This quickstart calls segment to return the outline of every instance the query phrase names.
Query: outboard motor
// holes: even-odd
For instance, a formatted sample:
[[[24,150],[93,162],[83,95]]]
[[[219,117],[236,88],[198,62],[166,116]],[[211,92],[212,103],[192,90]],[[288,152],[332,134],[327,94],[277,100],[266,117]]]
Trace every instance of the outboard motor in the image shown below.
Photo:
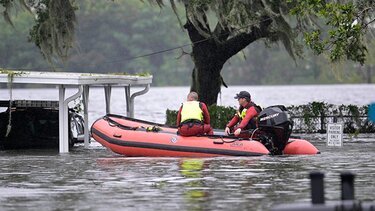
[[[276,106],[271,106],[264,109],[258,116],[258,132],[257,136],[259,137],[261,143],[265,145],[270,152],[275,155],[281,155],[288,141],[292,131],[293,126],[293,122],[290,118],[287,109],[282,105],[274,105]]]

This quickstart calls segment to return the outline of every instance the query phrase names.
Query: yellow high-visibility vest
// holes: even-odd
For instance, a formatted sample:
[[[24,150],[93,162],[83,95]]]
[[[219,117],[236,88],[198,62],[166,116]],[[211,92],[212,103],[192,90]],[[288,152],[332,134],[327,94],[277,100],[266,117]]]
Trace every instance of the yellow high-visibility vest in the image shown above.
[[[203,121],[203,112],[198,101],[188,101],[183,103],[181,113],[181,123],[187,120],[196,120]]]
[[[246,117],[246,113],[247,109],[245,108],[241,111],[242,112],[238,114],[240,115],[238,115],[241,120],[244,119],[245,115]]]

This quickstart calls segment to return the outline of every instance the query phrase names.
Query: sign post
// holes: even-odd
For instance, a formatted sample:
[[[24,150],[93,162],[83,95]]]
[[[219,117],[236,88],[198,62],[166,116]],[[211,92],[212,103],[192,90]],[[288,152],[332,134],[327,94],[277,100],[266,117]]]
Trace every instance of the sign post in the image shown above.
[[[327,126],[327,146],[337,146],[342,147],[343,145],[343,124],[339,123],[329,123]]]

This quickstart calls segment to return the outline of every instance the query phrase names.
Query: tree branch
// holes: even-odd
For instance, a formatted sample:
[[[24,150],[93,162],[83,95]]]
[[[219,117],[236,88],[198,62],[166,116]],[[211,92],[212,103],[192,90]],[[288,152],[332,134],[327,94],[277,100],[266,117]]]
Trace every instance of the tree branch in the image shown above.
[[[223,28],[223,26],[219,23],[218,22],[213,32],[213,34],[215,38],[216,39],[220,42],[223,42],[227,40],[230,34],[231,34],[229,29],[227,27]]]
[[[268,16],[264,16],[261,21],[259,27],[257,27],[253,26],[250,33],[241,33],[231,38],[224,43],[220,46],[221,50],[221,54],[226,60],[230,58],[246,47],[251,43],[261,38],[269,37],[272,33],[267,28],[271,25],[272,21]]]
[[[199,21],[194,18],[197,18],[193,15],[190,15],[189,17],[189,13],[187,10],[187,6],[185,6],[186,20],[186,22],[184,26],[183,26],[188,32],[190,39],[194,46],[194,43],[197,43],[206,41],[208,38],[203,35],[203,33],[206,34],[211,34],[211,32],[209,30],[208,23],[206,23],[206,27],[203,26]],[[197,26],[196,26],[192,23],[194,22],[199,25]],[[190,20],[190,18],[192,18],[195,20]]]

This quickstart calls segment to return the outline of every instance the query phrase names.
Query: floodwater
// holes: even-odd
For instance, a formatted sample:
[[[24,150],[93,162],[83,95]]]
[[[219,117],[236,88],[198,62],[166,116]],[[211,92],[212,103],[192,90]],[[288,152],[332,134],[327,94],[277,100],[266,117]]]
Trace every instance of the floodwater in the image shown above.
[[[61,154],[53,150],[0,151],[0,210],[182,210],[268,210],[277,204],[290,203],[310,202],[310,187],[309,172],[318,171],[325,173],[325,197],[327,201],[341,199],[340,172],[351,172],[355,174],[355,198],[367,202],[375,201],[375,134],[362,134],[357,137],[344,136],[344,147],[326,147],[326,134],[297,134],[313,143],[322,153],[318,155],[308,156],[271,156],[249,157],[185,158],[129,158],[115,154],[93,141],[88,150],[80,145],[67,154]],[[251,87],[233,87],[223,90],[219,104],[233,107],[237,103],[233,98],[234,94],[241,90],[249,90],[255,102],[266,106],[275,104],[294,105],[304,104],[315,100],[336,104],[352,104],[363,105],[375,101],[375,85],[328,85],[326,86],[273,86]],[[172,87],[170,88],[153,88],[146,94],[135,99],[135,117],[161,123],[165,122],[165,112],[167,108],[176,110],[184,99],[188,91],[188,87]],[[89,113],[90,124],[105,113],[104,90],[93,88],[90,92]],[[13,99],[29,99],[58,100],[57,89],[16,90],[12,92]],[[125,114],[124,93],[122,89],[113,89],[111,113]],[[9,90],[0,90],[0,99],[9,99]]]

